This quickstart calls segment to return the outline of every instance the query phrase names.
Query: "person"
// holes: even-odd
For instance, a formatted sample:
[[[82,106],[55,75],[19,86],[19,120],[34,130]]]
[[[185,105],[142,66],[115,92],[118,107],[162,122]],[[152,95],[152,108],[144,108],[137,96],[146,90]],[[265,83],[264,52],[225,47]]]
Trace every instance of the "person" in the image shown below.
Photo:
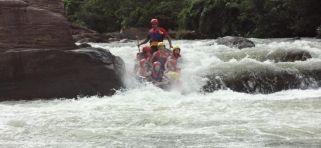
[[[167,38],[167,39],[169,43],[171,49],[172,47],[171,39],[170,37],[165,29],[158,26],[159,25],[159,21],[155,18],[151,20],[152,28],[149,32],[149,33],[146,39],[142,42],[138,44],[138,47],[143,44],[148,43],[146,42],[150,41],[150,45],[152,49],[151,54],[153,55],[158,49],[159,48],[157,46],[159,42],[163,42],[164,37]]]
[[[169,76],[169,78],[167,84],[168,84],[166,89],[169,90],[174,90],[178,91],[183,92],[183,87],[181,81],[179,80],[180,78],[180,74],[177,72],[170,72],[167,74],[165,74]]]
[[[136,58],[136,62],[134,66],[134,73],[137,73],[138,67],[139,69],[139,64],[142,59],[145,59],[150,62],[150,60],[152,55],[150,54],[151,48],[149,46],[145,46],[144,48],[143,46],[142,52],[137,53]]]
[[[172,59],[169,59],[171,60],[167,60],[169,61],[165,63],[167,63],[165,68],[166,68],[164,72],[167,73],[171,72],[175,72],[179,73],[181,71],[179,70],[181,69],[177,68],[177,64],[176,60]]]
[[[167,65],[170,65],[168,63],[171,59],[177,61],[175,62],[181,61],[181,56],[180,52],[181,50],[179,46],[175,46],[174,45],[173,50],[171,54],[168,58],[165,64],[165,69],[168,69]]]
[[[150,61],[152,56],[150,52],[151,52],[151,48],[149,46],[145,46],[144,48],[143,46],[142,52],[137,53],[137,54],[136,58],[138,63],[143,59],[147,59],[145,60]]]
[[[181,55],[180,52],[181,50],[179,46],[174,46],[172,49],[173,52],[172,53],[169,57],[169,59],[173,59],[177,61],[181,59]]]
[[[142,59],[139,64],[139,68],[138,68],[136,76],[137,75],[140,79],[141,77],[141,80],[146,81],[148,80],[150,75],[151,75],[151,71],[149,67],[148,60],[144,59]]]
[[[164,76],[164,74],[162,70],[161,69],[161,63],[157,61],[153,63],[153,68],[151,73],[150,80],[154,85],[159,87],[162,88],[167,85],[168,85],[169,81],[168,83],[168,80],[164,79],[164,77],[168,78],[168,76]]]
[[[154,53],[151,59],[151,62],[153,62],[157,61],[161,63],[161,70],[163,70],[164,72],[165,68],[165,64],[167,60],[168,56],[168,54],[165,50],[165,44],[163,42],[159,42],[158,45],[158,51]]]

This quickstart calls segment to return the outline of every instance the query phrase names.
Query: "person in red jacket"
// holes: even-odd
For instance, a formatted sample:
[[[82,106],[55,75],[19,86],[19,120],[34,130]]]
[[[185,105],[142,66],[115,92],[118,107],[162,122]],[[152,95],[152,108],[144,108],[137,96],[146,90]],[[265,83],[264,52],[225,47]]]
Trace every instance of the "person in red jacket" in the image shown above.
[[[134,73],[137,73],[137,71],[139,67],[139,65],[142,59],[146,59],[148,62],[149,63],[152,56],[150,53],[151,49],[149,46],[144,46],[142,50],[144,51],[137,53],[136,58],[136,62],[134,66]],[[151,68],[151,64],[149,64],[150,66]]]
[[[167,38],[167,39],[169,43],[171,49],[172,47],[171,39],[170,37],[165,29],[158,26],[159,25],[159,21],[155,18],[151,20],[152,28],[149,32],[149,33],[146,39],[142,42],[137,45],[139,46],[148,42],[149,41],[150,41],[150,45],[152,49],[151,53],[153,56],[154,52],[158,51],[158,50],[157,46],[159,42],[163,42],[164,37]]]
[[[169,60],[165,63],[167,63],[166,68],[164,72],[167,73],[171,72],[175,72],[179,73],[180,71],[181,70],[177,67],[177,63],[176,60],[172,59]]]
[[[180,52],[181,50],[179,46],[174,46],[172,50],[173,50],[173,51],[169,58],[172,59],[176,60],[177,61],[181,59],[181,55]]]
[[[139,67],[137,71],[137,74],[136,74],[139,78],[140,79],[143,81],[148,81],[149,78],[151,74],[151,69],[149,68],[149,64],[148,60],[144,59],[142,59],[139,63]]]
[[[145,46],[144,48],[143,46],[142,52],[137,53],[137,54],[136,58],[138,63],[143,59],[145,59],[150,62],[152,56],[150,52],[151,52],[151,48],[149,46]]]
[[[161,70],[164,71],[165,69],[165,64],[167,60],[168,56],[167,52],[165,50],[165,44],[163,42],[159,42],[158,45],[158,51],[154,53],[151,59],[151,62],[153,62],[157,61],[161,63]]]

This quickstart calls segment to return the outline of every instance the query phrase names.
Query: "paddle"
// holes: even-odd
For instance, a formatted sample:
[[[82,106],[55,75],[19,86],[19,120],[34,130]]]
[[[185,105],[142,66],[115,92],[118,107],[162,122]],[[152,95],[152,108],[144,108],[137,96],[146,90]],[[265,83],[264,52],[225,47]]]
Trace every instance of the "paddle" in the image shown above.
[[[137,45],[138,48],[139,53],[140,51],[139,42],[139,38],[140,37],[136,36],[137,42],[138,47]]]
[[[167,48],[165,48],[166,52],[168,53],[172,53],[172,50]]]

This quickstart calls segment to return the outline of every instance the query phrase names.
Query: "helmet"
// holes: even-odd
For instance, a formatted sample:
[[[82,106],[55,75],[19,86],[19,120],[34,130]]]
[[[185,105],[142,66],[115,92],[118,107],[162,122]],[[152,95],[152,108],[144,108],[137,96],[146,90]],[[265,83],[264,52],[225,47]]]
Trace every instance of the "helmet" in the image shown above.
[[[180,50],[180,47],[178,46],[174,46],[172,50],[175,51],[176,49]]]
[[[139,63],[140,67],[142,67],[144,63],[149,62],[145,59],[142,59]]]
[[[157,46],[159,47],[160,46],[165,46],[164,42],[159,42]]]
[[[152,25],[154,23],[159,24],[159,21],[155,18],[151,20]]]
[[[169,63],[171,63],[171,66],[172,64],[175,68],[177,64],[176,60],[172,59],[171,60],[170,58]]]
[[[153,63],[153,67],[157,66],[158,64],[160,67],[161,63],[157,61]]]
[[[171,77],[177,80],[180,78],[180,74],[176,72],[171,72],[170,75]]]
[[[143,52],[150,52],[151,50],[152,49],[148,46],[144,46],[146,47],[143,47],[142,51],[143,49]]]

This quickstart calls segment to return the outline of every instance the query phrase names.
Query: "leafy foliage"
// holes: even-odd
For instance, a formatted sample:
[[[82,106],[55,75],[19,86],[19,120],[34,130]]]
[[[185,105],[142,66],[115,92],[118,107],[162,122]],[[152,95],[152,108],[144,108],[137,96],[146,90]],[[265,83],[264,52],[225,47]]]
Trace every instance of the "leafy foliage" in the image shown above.
[[[229,35],[237,35],[249,37],[258,37],[262,38],[275,37],[308,36],[315,36],[318,32],[320,35],[320,28],[316,33],[315,29],[321,24],[321,1],[319,0],[235,0],[166,0],[158,1],[150,0],[146,1],[136,0],[119,0],[115,1],[109,0],[63,0],[65,4],[66,12],[69,21],[84,25],[94,30],[101,32],[107,32],[116,31],[121,28],[142,27],[150,27],[150,20],[153,18],[158,18],[162,27],[173,30],[196,30],[212,38]]]

